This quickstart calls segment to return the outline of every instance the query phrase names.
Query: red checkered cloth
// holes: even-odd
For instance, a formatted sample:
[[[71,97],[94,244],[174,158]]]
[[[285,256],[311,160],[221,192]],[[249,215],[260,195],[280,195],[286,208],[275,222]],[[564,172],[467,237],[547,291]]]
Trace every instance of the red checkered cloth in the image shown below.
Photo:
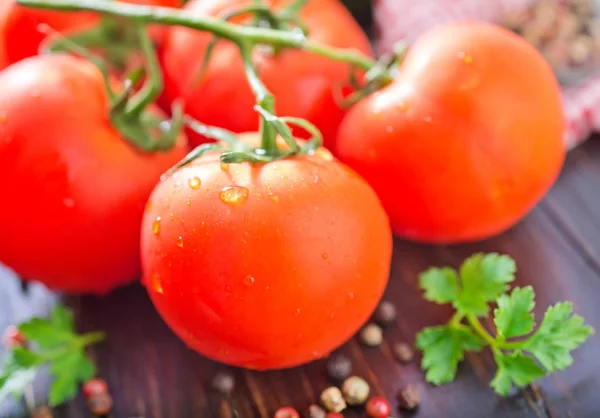
[[[531,5],[536,0],[378,0],[374,0],[374,12],[376,27],[376,44],[379,52],[390,52],[396,42],[403,39],[412,42],[422,33],[438,25],[454,21],[473,19],[495,21],[510,11]],[[600,131],[600,74],[584,80],[577,85],[563,90],[563,102],[567,123],[564,139],[567,149],[573,148],[587,139],[592,132]]]

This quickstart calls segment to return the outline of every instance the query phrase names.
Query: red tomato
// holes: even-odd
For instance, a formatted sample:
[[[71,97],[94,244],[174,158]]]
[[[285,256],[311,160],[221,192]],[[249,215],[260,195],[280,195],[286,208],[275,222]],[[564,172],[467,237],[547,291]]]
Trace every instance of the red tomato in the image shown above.
[[[224,363],[256,369],[285,368],[305,363],[325,356],[352,336],[374,311],[387,283],[392,247],[391,233],[387,217],[375,194],[365,181],[340,162],[333,160],[329,152],[322,149],[313,156],[298,157],[256,166],[248,164],[221,165],[216,154],[207,155],[182,168],[171,177],[159,183],[152,195],[142,225],[142,261],[144,282],[155,305],[165,321],[188,346],[206,356]],[[249,141],[255,140],[258,134],[249,134]]]
[[[518,222],[547,192],[557,177],[565,156],[562,138],[564,124],[559,87],[549,66],[535,49],[521,38],[497,26],[486,23],[463,23],[449,25],[432,30],[419,39],[410,50],[395,81],[389,86],[358,103],[348,114],[340,129],[338,143],[339,158],[361,173],[375,189],[388,213],[395,234],[417,241],[443,243],[479,240],[500,233]]]
[[[161,174],[186,154],[186,142],[183,135],[171,151],[144,154],[122,139],[107,118],[108,101],[101,74],[93,64],[69,55],[46,55],[29,58],[6,69],[0,75],[0,191],[3,203],[0,207],[0,260],[25,278],[39,280],[49,287],[69,292],[104,293],[139,276],[139,228],[146,200]]]
[[[186,112],[205,123],[226,128],[238,132],[255,131],[258,127],[258,117],[253,109],[255,99],[248,85],[238,48],[230,42],[220,42],[214,50],[210,64],[203,77],[199,78],[205,51],[212,38],[212,34],[181,27],[172,27],[167,34],[161,58],[165,79],[165,96],[171,100],[182,97],[187,103]],[[325,139],[325,146],[330,148],[345,111],[338,106],[334,98],[334,86],[346,83],[349,77],[349,65],[298,50],[284,50],[275,56],[256,50],[254,59],[264,83],[276,97],[278,114],[282,116],[297,116],[311,121],[321,129]],[[340,48],[353,48],[372,55],[368,39],[350,14],[338,0],[310,0],[303,9],[301,17],[310,29],[309,39]],[[250,4],[252,0],[192,0],[184,6],[193,16],[216,16]],[[268,0],[267,3],[276,9],[288,4],[290,0]],[[190,141],[196,144],[207,141],[195,134],[189,134]]]
[[[44,23],[60,33],[73,33],[89,29],[100,22],[99,16],[93,13],[81,12],[62,12],[44,9],[27,8],[19,5],[13,0],[0,0],[0,59],[0,69],[28,57],[38,54],[40,43],[48,36],[39,26]],[[129,3],[163,6],[176,8],[182,6],[182,0],[122,0]],[[153,28],[153,36],[157,39],[164,35],[165,29],[157,30]]]

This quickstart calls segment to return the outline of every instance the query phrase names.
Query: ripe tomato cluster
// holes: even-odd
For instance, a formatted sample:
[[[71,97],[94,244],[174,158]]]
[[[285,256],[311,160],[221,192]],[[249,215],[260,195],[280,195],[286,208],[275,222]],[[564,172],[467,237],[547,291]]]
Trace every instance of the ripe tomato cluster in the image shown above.
[[[236,25],[272,24],[264,39],[278,39],[274,31],[303,37],[324,47],[280,48],[265,41],[242,60],[243,42],[234,43],[188,27],[150,27],[158,58],[147,58],[145,81],[164,88],[160,100],[162,111],[155,102],[161,89],[138,89],[118,81],[118,74],[106,75],[96,63],[69,53],[37,54],[49,35],[39,24],[65,36],[98,27],[99,17],[89,12],[37,10],[6,1],[0,13],[0,64],[7,67],[0,73],[0,184],[0,260],[26,280],[38,280],[53,289],[73,293],[104,294],[140,276],[163,320],[193,349],[221,362],[259,369],[290,367],[327,355],[357,331],[374,310],[387,284],[392,252],[392,234],[424,242],[458,242],[485,238],[513,225],[530,210],[551,186],[563,162],[560,91],[548,65],[525,41],[493,25],[480,23],[450,25],[427,34],[410,49],[396,73],[376,84],[365,67],[355,69],[348,55],[362,53],[363,62],[374,62],[368,39],[339,0],[308,0],[295,15],[286,8],[296,1],[265,0],[262,9],[249,0],[191,0],[185,6],[185,19],[224,19],[230,34]],[[276,114],[309,121],[322,132],[326,148],[308,147],[315,133],[299,122],[292,131],[301,147],[269,141],[269,128],[286,137],[281,118],[255,111],[259,83],[274,96]],[[210,128],[177,131],[179,104],[190,118],[238,133],[236,143],[211,142]],[[337,97],[376,86],[380,88],[347,109]],[[177,134],[159,147],[147,138],[167,126]],[[137,0],[129,3],[182,7],[171,0]],[[229,146],[232,159],[250,151],[252,158],[223,162]],[[248,65],[256,68],[257,80],[249,80]],[[142,131],[149,118],[159,122]],[[185,156],[197,144],[196,154]]]

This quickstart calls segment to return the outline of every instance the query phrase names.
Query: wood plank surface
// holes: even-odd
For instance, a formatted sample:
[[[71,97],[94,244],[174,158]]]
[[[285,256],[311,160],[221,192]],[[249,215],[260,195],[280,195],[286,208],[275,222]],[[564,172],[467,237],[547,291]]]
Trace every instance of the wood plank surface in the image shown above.
[[[416,285],[418,273],[431,265],[458,264],[471,253],[479,251],[508,253],[516,259],[519,267],[517,285],[533,284],[538,296],[536,311],[539,316],[548,305],[561,300],[573,300],[577,313],[583,315],[591,325],[600,331],[600,142],[592,140],[570,154],[560,179],[550,194],[524,221],[503,235],[481,243],[459,246],[427,246],[396,240],[391,277],[385,297],[397,305],[399,313],[395,326],[385,332],[385,342],[380,348],[364,349],[354,339],[340,349],[352,359],[355,373],[366,378],[375,393],[385,396],[395,404],[396,391],[407,383],[416,383],[423,392],[422,406],[414,416],[437,418],[520,417],[600,417],[600,333],[595,335],[580,349],[575,352],[575,363],[568,370],[543,380],[536,386],[505,399],[498,398],[487,386],[494,372],[494,364],[489,354],[470,355],[460,368],[457,382],[441,387],[433,387],[424,383],[418,360],[406,366],[399,365],[392,358],[390,347],[395,342],[413,342],[415,333],[424,326],[440,323],[448,318],[450,311],[424,301]],[[263,373],[232,369],[237,379],[236,390],[231,399],[225,399],[208,388],[208,383],[216,371],[225,367],[208,360],[187,349],[163,323],[154,310],[142,287],[136,284],[119,290],[104,298],[73,297],[66,302],[75,309],[80,330],[107,330],[109,339],[93,349],[92,354],[99,367],[99,375],[108,380],[115,404],[113,417],[179,418],[196,417],[238,417],[242,418],[271,417],[277,408],[284,405],[293,405],[304,412],[310,403],[316,402],[321,391],[328,386],[324,359],[296,369]],[[33,285],[24,293],[17,279],[4,269],[0,273],[0,329],[32,315],[46,313],[57,298],[39,285]],[[81,397],[56,411],[56,417],[75,418],[90,416]],[[0,417],[23,416],[21,405],[8,402],[0,407]],[[48,381],[42,377],[36,388],[36,400],[43,401],[43,390]],[[344,416],[348,418],[364,417],[364,412],[349,409]],[[396,410],[395,417],[408,416]]]

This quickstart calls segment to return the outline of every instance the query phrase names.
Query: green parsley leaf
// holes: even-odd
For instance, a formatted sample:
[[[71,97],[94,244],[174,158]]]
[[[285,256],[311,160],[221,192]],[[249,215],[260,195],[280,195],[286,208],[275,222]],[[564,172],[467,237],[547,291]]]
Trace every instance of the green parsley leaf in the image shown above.
[[[535,295],[532,287],[529,286],[521,288],[516,288],[511,292],[510,296],[505,294],[500,296],[497,301],[498,308],[494,310],[494,322],[497,328],[499,334],[505,338],[519,337],[528,334],[533,331],[535,324],[535,320],[532,311],[535,305]]]
[[[452,381],[455,377],[457,369],[458,363],[463,360],[465,350],[471,350],[478,351],[482,348],[483,344],[480,338],[471,331],[468,327],[460,326],[443,325],[441,326],[425,328],[417,336],[416,346],[423,351],[422,367],[426,372],[426,380],[436,385]]]
[[[497,393],[504,396],[508,395],[513,384],[518,387],[522,387],[532,383],[536,380],[546,375],[545,370],[538,365],[532,358],[524,355],[520,351],[516,351],[511,354],[507,354],[497,353],[494,355],[498,368],[496,375],[490,384]]]
[[[592,327],[584,324],[584,320],[581,316],[573,315],[571,302],[561,302],[549,308],[546,312],[543,320],[537,332],[528,339],[524,344],[523,349],[531,354],[548,370],[552,372],[559,370],[563,370],[573,363],[573,359],[570,352],[583,343],[594,331]]]
[[[69,342],[73,337],[72,331],[57,327],[54,323],[49,320],[35,317],[19,325],[18,329],[28,340],[33,342],[41,348],[46,349],[54,348]]]
[[[424,297],[427,300],[441,304],[454,302],[458,297],[460,289],[459,288],[459,281],[457,271],[448,267],[443,268],[430,268],[419,276],[420,288],[425,291]]]
[[[74,397],[77,393],[79,384],[92,378],[95,374],[95,367],[84,351],[86,346],[104,340],[104,334],[97,332],[79,335],[75,332],[72,312],[63,306],[56,306],[52,312],[49,319],[33,318],[19,326],[20,332],[33,344],[29,347],[17,347],[10,350],[6,353],[0,375],[0,402],[7,396],[11,394],[18,398],[23,394],[25,387],[33,381],[38,370],[41,366],[48,365],[53,379],[49,394],[49,406],[56,406]]]
[[[488,303],[494,301],[509,289],[508,283],[514,281],[515,277],[516,266],[514,260],[508,256],[493,253],[488,255],[480,254],[476,254],[467,259],[462,265],[460,270],[460,274],[462,290],[455,304],[456,308],[463,313],[476,316],[484,316],[488,314],[489,310]]]

